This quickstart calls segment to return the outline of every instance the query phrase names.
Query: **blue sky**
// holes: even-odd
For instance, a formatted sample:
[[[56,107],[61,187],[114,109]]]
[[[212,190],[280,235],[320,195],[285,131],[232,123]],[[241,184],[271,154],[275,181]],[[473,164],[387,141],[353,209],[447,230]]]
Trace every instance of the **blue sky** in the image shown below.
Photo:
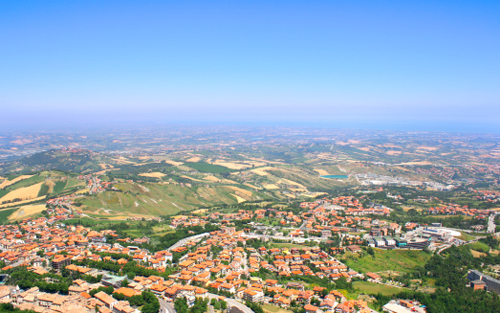
[[[174,123],[188,122],[296,125],[361,128],[500,132],[500,1],[179,1],[0,1],[0,105],[4,113],[0,117],[2,128],[31,125],[38,128],[62,119],[68,124],[137,122]]]

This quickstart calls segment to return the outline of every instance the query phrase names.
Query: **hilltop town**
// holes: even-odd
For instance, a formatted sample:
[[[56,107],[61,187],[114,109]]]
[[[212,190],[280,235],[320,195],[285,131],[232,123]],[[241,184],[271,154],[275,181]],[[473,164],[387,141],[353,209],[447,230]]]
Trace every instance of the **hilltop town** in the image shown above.
[[[334,133],[338,138],[333,142],[320,136],[332,136],[313,131],[306,137],[300,130],[285,138],[277,131],[223,136],[200,131],[187,136],[179,133],[168,139],[171,144],[159,146],[162,141],[150,140],[129,149],[131,142],[123,137],[99,152],[91,151],[92,146],[35,151],[36,136],[2,143],[5,160],[0,166],[0,214],[3,222],[0,228],[0,300],[3,310],[29,310],[37,312],[242,312],[293,313],[414,312],[442,312],[449,309],[450,301],[469,303],[480,296],[485,306],[498,304],[500,250],[498,209],[499,187],[498,143],[486,137],[485,142],[441,134],[418,145],[412,144],[419,136],[399,135],[398,139],[376,135]],[[88,138],[74,137],[79,146]],[[135,140],[151,138],[143,132]],[[464,145],[471,145],[470,151],[463,151]]]

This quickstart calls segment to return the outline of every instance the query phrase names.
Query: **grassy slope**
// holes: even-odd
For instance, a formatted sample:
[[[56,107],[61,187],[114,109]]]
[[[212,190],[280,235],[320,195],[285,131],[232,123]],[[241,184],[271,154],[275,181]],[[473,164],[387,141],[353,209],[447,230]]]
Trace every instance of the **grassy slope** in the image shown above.
[[[409,272],[414,268],[418,266],[422,266],[430,259],[431,255],[423,251],[411,250],[376,250],[374,257],[367,254],[361,257],[357,257],[347,252],[343,258],[343,259],[347,265],[353,268],[354,270],[364,272],[378,272],[392,270],[390,271]]]
[[[211,188],[203,187],[188,188],[177,185],[167,185],[151,183],[120,183],[115,186],[124,192],[113,192],[109,191],[95,195],[85,197],[78,200],[83,206],[83,211],[94,211],[97,213],[96,209],[102,209],[109,210],[110,214],[124,213],[147,214],[157,215],[168,214],[175,214],[181,211],[192,210],[202,206],[210,206],[216,204],[237,204],[236,200],[231,194],[231,190],[221,187],[216,186]],[[102,210],[99,214],[103,214]]]
[[[358,289],[362,293],[375,295],[379,293],[383,295],[388,295],[388,296],[399,293],[405,290],[405,289],[390,286],[383,284],[379,284],[370,282],[362,281],[357,281],[353,283],[354,288]]]

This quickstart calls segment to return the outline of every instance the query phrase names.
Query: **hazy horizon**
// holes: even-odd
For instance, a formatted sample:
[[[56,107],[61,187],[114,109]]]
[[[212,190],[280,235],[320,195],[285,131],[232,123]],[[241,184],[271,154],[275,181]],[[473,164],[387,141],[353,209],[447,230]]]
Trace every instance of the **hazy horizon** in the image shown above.
[[[8,130],[73,128],[114,124],[160,125],[185,124],[220,125],[267,125],[367,129],[500,133],[500,13],[500,3],[487,1],[356,2],[253,1],[230,3],[218,1],[198,2],[149,1],[140,3],[128,1],[99,1],[45,2],[23,1],[0,4],[0,67],[3,74],[0,78],[0,131]]]

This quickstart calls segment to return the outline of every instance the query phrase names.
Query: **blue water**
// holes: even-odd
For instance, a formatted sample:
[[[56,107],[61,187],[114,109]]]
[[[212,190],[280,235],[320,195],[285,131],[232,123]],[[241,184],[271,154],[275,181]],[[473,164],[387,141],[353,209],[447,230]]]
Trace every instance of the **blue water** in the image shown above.
[[[348,178],[348,175],[324,175],[319,177],[326,178],[333,178],[340,179],[338,178],[343,179]]]

